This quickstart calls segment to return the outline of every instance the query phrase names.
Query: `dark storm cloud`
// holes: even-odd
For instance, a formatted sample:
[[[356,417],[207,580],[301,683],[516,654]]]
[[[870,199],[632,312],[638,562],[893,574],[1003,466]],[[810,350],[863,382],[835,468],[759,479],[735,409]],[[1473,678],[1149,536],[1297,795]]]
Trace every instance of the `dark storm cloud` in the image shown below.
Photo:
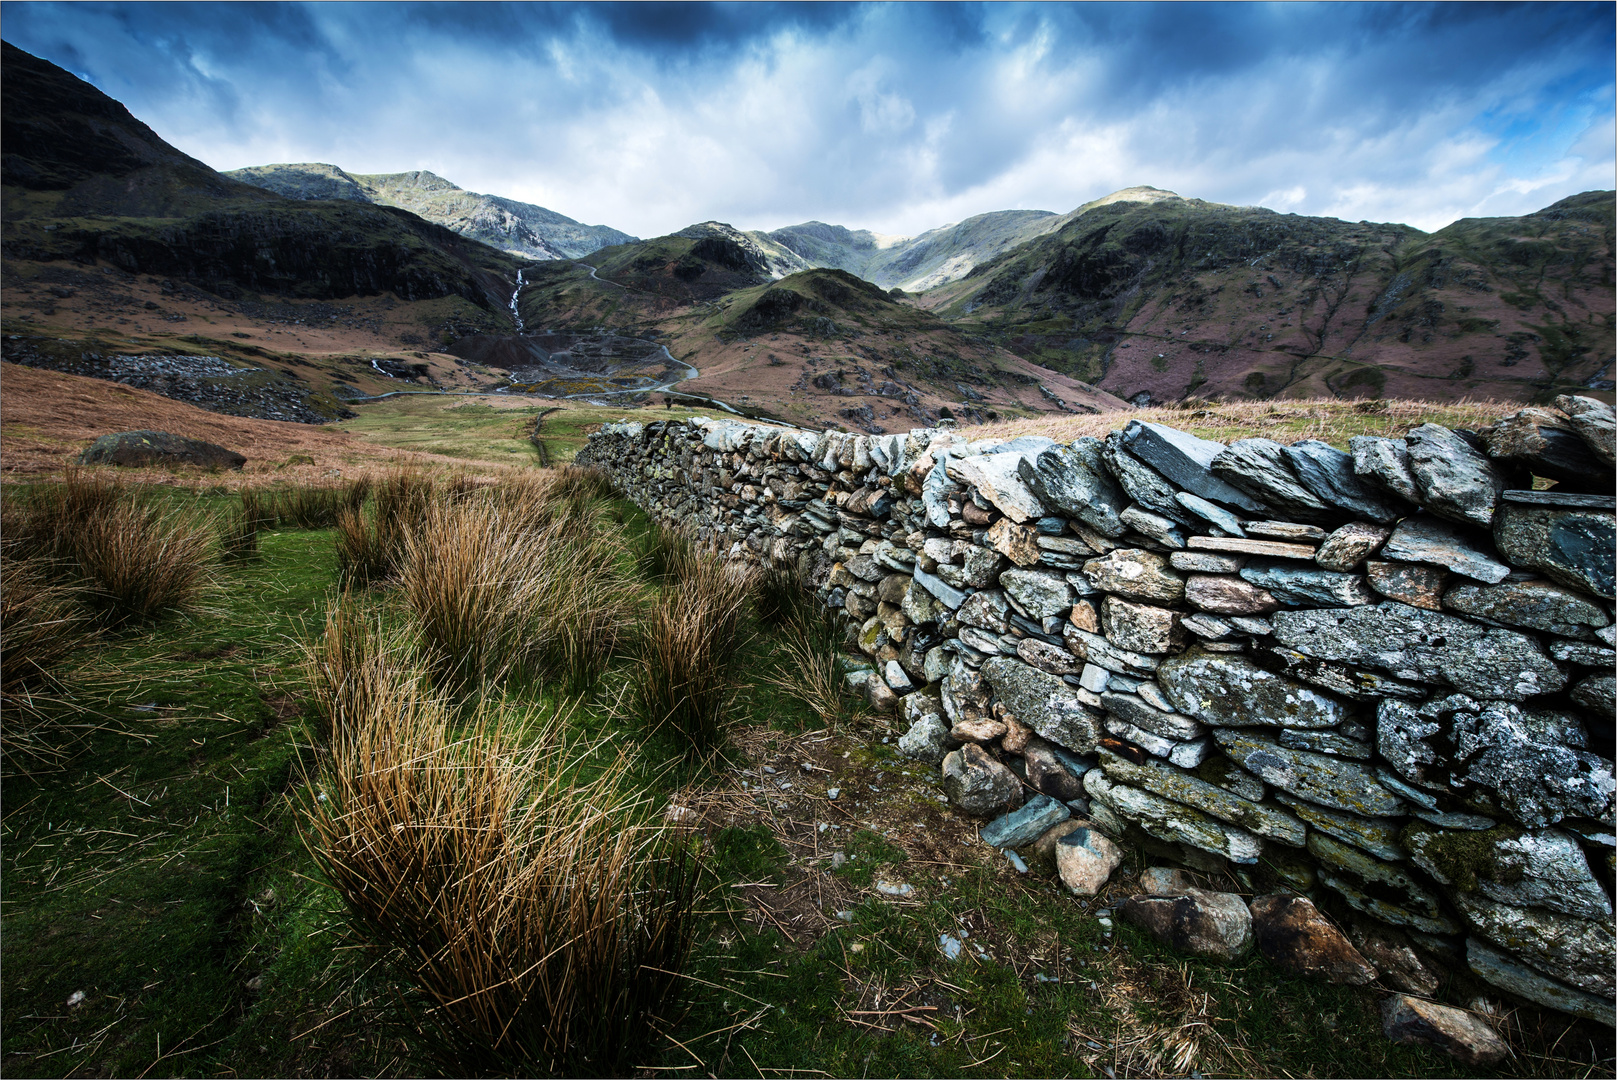
[[[712,216],[768,227],[813,217],[905,233],[986,210],[1031,205],[1061,211],[1115,188],[1143,182],[1215,200],[1435,226],[1467,213],[1520,213],[1587,187],[1612,185],[1612,51],[1617,19],[1611,4],[1094,4],[1090,5],[616,4],[150,4],[4,4],[5,38],[87,77],[186,150],[222,168],[280,160],[326,160],[357,172],[431,168],[470,188],[506,194],[648,235]]]

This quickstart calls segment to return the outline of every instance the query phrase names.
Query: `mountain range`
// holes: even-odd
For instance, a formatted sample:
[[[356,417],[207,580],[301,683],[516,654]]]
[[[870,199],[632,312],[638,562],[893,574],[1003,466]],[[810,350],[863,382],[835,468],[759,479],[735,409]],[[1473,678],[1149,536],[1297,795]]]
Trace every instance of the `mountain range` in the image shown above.
[[[532,259],[570,259],[586,255],[602,247],[636,241],[636,237],[608,227],[586,225],[543,207],[506,198],[467,191],[431,172],[422,170],[391,174],[349,174],[337,166],[318,163],[261,165],[229,171],[223,175],[291,198],[303,200],[345,200],[399,208],[508,253]]]
[[[1401,224],[1356,223],[1212,203],[1152,187],[1126,188],[1065,212],[1001,210],[905,238],[812,221],[764,233],[709,220],[647,241],[519,201],[467,191],[428,171],[363,176],[326,164],[264,166],[222,174],[170,146],[120,104],[62,69],[5,44],[2,195],[6,340],[72,340],[74,348],[182,348],[169,320],[240,328],[186,339],[219,355],[285,355],[286,373],[324,391],[373,390],[408,371],[438,385],[484,385],[498,376],[496,357],[536,355],[529,344],[497,345],[518,332],[600,333],[667,343],[670,362],[700,369],[681,389],[717,394],[802,423],[842,423],[870,430],[944,415],[983,416],[1220,398],[1386,397],[1539,401],[1567,391],[1610,393],[1614,347],[1614,192],[1584,192],[1522,217],[1461,220],[1431,235]]]

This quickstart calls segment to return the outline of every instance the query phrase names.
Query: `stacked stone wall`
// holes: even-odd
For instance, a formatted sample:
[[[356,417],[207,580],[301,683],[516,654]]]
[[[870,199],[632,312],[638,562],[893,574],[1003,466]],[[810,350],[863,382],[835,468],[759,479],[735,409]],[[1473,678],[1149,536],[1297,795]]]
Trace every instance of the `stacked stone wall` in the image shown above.
[[[1356,437],[1347,453],[1323,443],[1243,439],[1228,446],[1141,421],[1064,446],[1044,437],[970,441],[946,428],[882,436],[792,430],[720,420],[609,424],[593,435],[577,462],[606,470],[649,513],[741,557],[795,569],[826,605],[844,614],[863,661],[850,664],[849,680],[907,724],[903,752],[938,765],[952,804],[985,819],[984,840],[1015,849],[1072,817],[1193,866],[1258,874],[1383,923],[1513,996],[1611,1024],[1614,992],[1613,877],[1613,421],[1611,408],[1586,398],[1560,398],[1555,409],[1524,409],[1480,433],[1422,424],[1402,438]],[[1553,491],[1531,491],[1533,474],[1557,480]]]

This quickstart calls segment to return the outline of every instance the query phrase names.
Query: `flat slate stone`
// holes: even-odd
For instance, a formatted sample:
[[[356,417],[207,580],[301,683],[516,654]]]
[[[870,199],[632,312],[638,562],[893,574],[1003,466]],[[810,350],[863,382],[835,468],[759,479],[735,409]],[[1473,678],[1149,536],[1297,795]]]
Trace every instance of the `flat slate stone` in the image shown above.
[[[1168,561],[1159,554],[1141,549],[1120,549],[1114,550],[1103,557],[1089,560],[1083,564],[1083,574],[1094,589],[1134,599],[1174,602],[1184,598],[1185,581],[1170,568]]]
[[[1415,515],[1400,522],[1379,552],[1383,559],[1438,565],[1466,577],[1492,584],[1503,581],[1511,569],[1497,560],[1486,536],[1428,515]]]
[[[1205,521],[1223,530],[1233,536],[1239,537],[1246,535],[1239,520],[1234,514],[1199,496],[1188,492],[1179,492],[1176,497],[1180,504]]]
[[[1070,624],[1063,628],[1063,636],[1069,650],[1080,659],[1112,672],[1136,678],[1152,676],[1161,661],[1158,657],[1121,648],[1099,634],[1082,630]]]
[[[1126,529],[1119,516],[1129,501],[1103,460],[1101,443],[1096,438],[1082,438],[1067,447],[1053,447],[1035,455],[1023,457],[1018,466],[1020,479],[1045,503],[1069,517],[1076,518],[1106,537],[1120,536]]]
[[[1505,486],[1504,478],[1491,461],[1457,433],[1439,425],[1429,423],[1417,427],[1405,436],[1410,471],[1421,494],[1420,503],[1433,513],[1453,521],[1487,527],[1491,525],[1495,507]]]
[[[1348,843],[1385,861],[1394,862],[1407,858],[1407,853],[1399,838],[1406,823],[1402,818],[1368,817],[1341,810],[1334,810],[1284,792],[1277,792],[1275,799],[1291,809],[1300,819],[1319,831]]]
[[[1340,607],[1373,603],[1377,599],[1361,575],[1263,560],[1252,560],[1239,572],[1242,579],[1267,591],[1283,603],[1294,605],[1309,605]]]
[[[1244,830],[1224,823],[1201,811],[1132,786],[1112,781],[1101,768],[1085,774],[1085,788],[1091,800],[1105,806],[1120,819],[1131,822],[1153,837],[1172,843],[1177,842],[1245,864],[1256,863],[1262,848],[1259,840]]]
[[[1315,557],[1316,548],[1312,546],[1278,541],[1230,537],[1193,536],[1188,538],[1187,545],[1191,551],[1229,552],[1239,554],[1264,556],[1312,561]]]
[[[1272,617],[1279,643],[1319,659],[1375,666],[1402,680],[1446,683],[1465,693],[1515,701],[1561,690],[1568,683],[1564,672],[1546,656],[1536,640],[1514,631],[1484,627],[1459,618],[1388,601],[1373,606],[1276,612]]]
[[[1451,786],[1473,784],[1487,790],[1502,811],[1518,822],[1533,829],[1556,823],[1565,818],[1588,818],[1612,825],[1614,781],[1612,762],[1571,744],[1582,743],[1581,731],[1569,731],[1554,715],[1524,710],[1507,701],[1468,702],[1446,713],[1454,746],[1451,762]]]
[[[1265,521],[1249,521],[1246,526],[1246,531],[1254,537],[1293,542],[1314,542],[1323,541],[1329,535],[1326,530],[1315,526],[1282,521]]]
[[[996,453],[950,459],[946,467],[947,475],[973,487],[999,510],[1018,524],[1047,516],[1047,510],[1039,499],[1020,478],[1018,467],[1027,455],[1020,453]]]
[[[1522,908],[1493,901],[1475,893],[1456,892],[1452,899],[1477,935],[1510,949],[1513,955],[1541,971],[1553,973],[1574,987],[1610,1000],[1617,989],[1617,943],[1609,920],[1594,921],[1570,917],[1560,913],[1538,908]]]
[[[1317,729],[1334,727],[1349,717],[1345,707],[1330,697],[1264,669],[1239,654],[1211,654],[1196,648],[1160,663],[1156,678],[1179,711],[1213,726],[1260,726]]]
[[[1071,817],[1071,809],[1047,795],[1039,794],[1020,808],[996,819],[981,829],[980,836],[983,842],[997,848],[1019,848],[1035,840],[1049,829]]]
[[[1307,831],[1303,822],[1282,808],[1253,801],[1216,786],[1181,769],[1152,760],[1138,765],[1104,749],[1099,753],[1100,765],[1111,777],[1207,813],[1227,823],[1241,827],[1257,835],[1294,847],[1304,847]]]
[[[1170,740],[1185,741],[1195,739],[1205,734],[1205,728],[1190,717],[1177,713],[1164,712],[1151,706],[1136,694],[1101,693],[1102,708],[1132,725]]]
[[[1405,803],[1384,787],[1369,769],[1356,763],[1306,751],[1291,750],[1269,740],[1258,738],[1241,729],[1214,728],[1214,738],[1235,763],[1275,787],[1317,804],[1367,817],[1397,814]]]
[[[1225,448],[1222,444],[1165,426],[1135,420],[1123,429],[1122,443],[1133,454],[1156,469],[1180,488],[1204,499],[1225,504],[1252,513],[1264,513],[1267,508],[1261,503],[1217,477],[1210,470],[1211,464]]]
[[[1175,551],[1170,554],[1170,564],[1174,569],[1182,571],[1221,574],[1231,574],[1237,572],[1244,563],[1244,557],[1191,550],[1189,551]]]
[[[1325,866],[1348,873],[1368,885],[1377,886],[1383,896],[1395,895],[1399,906],[1426,919],[1437,919],[1443,917],[1443,903],[1437,894],[1417,881],[1401,866],[1381,860],[1352,845],[1335,840],[1321,831],[1314,831],[1308,837],[1307,850]]]
[[[1355,473],[1353,456],[1318,440],[1304,440],[1285,447],[1286,460],[1301,483],[1325,504],[1339,508],[1353,515],[1382,524],[1389,524],[1408,512],[1409,508]]]
[[[1480,938],[1472,937],[1466,941],[1466,961],[1471,971],[1484,981],[1519,997],[1553,1009],[1610,1026],[1617,1026],[1617,1018],[1610,1000],[1566,985],[1526,966]]]
[[[1483,433],[1489,457],[1519,464],[1538,476],[1556,480],[1559,490],[1607,495],[1612,489],[1614,480],[1610,465],[1596,457],[1583,438],[1571,429],[1566,418],[1550,410],[1538,407],[1528,407],[1498,421]]]
[[[1489,619],[1496,622],[1572,637],[1589,628],[1603,628],[1611,623],[1607,612],[1584,593],[1542,579],[1492,585],[1460,584],[1448,589],[1441,602],[1449,610]]]
[[[1607,512],[1505,503],[1494,518],[1494,540],[1501,553],[1517,568],[1539,570],[1562,584],[1612,600],[1617,579],[1617,518]]]
[[[1180,505],[1177,499],[1178,488],[1154,469],[1131,454],[1123,445],[1121,431],[1114,430],[1107,435],[1104,441],[1103,455],[1107,466],[1133,501],[1146,509],[1187,526],[1193,525],[1198,519]]]
[[[1441,599],[1445,585],[1452,576],[1448,570],[1438,566],[1416,563],[1372,560],[1365,564],[1366,575],[1370,588],[1382,596],[1415,607],[1435,611],[1441,609]]]
[[[967,594],[951,586],[939,578],[916,567],[913,576],[914,583],[922,587],[950,609],[957,609],[967,600]]]
[[[1070,610],[1074,596],[1072,587],[1064,578],[1038,571],[1011,569],[1000,574],[998,580],[1007,597],[1021,606],[1031,618],[1042,619],[1048,616],[1062,616]]]
[[[1431,689],[1426,685],[1399,680],[1358,666],[1338,664],[1312,657],[1283,646],[1265,646],[1251,653],[1252,658],[1262,666],[1342,696],[1361,701],[1379,701],[1388,697],[1413,700],[1425,699]]]
[[[1336,521],[1347,515],[1345,511],[1328,506],[1302,484],[1290,467],[1284,445],[1269,439],[1251,438],[1232,442],[1209,466],[1220,478],[1250,495],[1256,500],[1274,507],[1285,515],[1307,521]]]

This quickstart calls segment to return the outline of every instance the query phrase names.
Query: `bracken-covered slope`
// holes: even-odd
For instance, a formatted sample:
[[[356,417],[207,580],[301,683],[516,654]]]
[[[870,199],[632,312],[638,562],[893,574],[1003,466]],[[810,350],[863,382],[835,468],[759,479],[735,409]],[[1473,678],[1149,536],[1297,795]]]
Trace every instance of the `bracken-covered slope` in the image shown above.
[[[3,251],[8,260],[108,262],[126,271],[186,280],[222,295],[253,292],[324,299],[391,292],[406,300],[459,296],[495,311],[503,308],[517,264],[511,257],[400,210],[341,201],[294,201],[228,178],[167,144],[119,103],[63,70],[6,43],[3,54]]]
[[[1146,202],[1125,191],[1078,209],[1062,226],[927,294],[922,303],[964,326],[984,331],[1021,355],[1088,380],[1130,400],[1160,402],[1190,397],[1396,397],[1428,399],[1542,400],[1566,391],[1610,390],[1613,352],[1613,192],[1587,192],[1521,218],[1465,219],[1430,235],[1407,226],[1283,215],[1269,210],[1215,204],[1152,190]]]

